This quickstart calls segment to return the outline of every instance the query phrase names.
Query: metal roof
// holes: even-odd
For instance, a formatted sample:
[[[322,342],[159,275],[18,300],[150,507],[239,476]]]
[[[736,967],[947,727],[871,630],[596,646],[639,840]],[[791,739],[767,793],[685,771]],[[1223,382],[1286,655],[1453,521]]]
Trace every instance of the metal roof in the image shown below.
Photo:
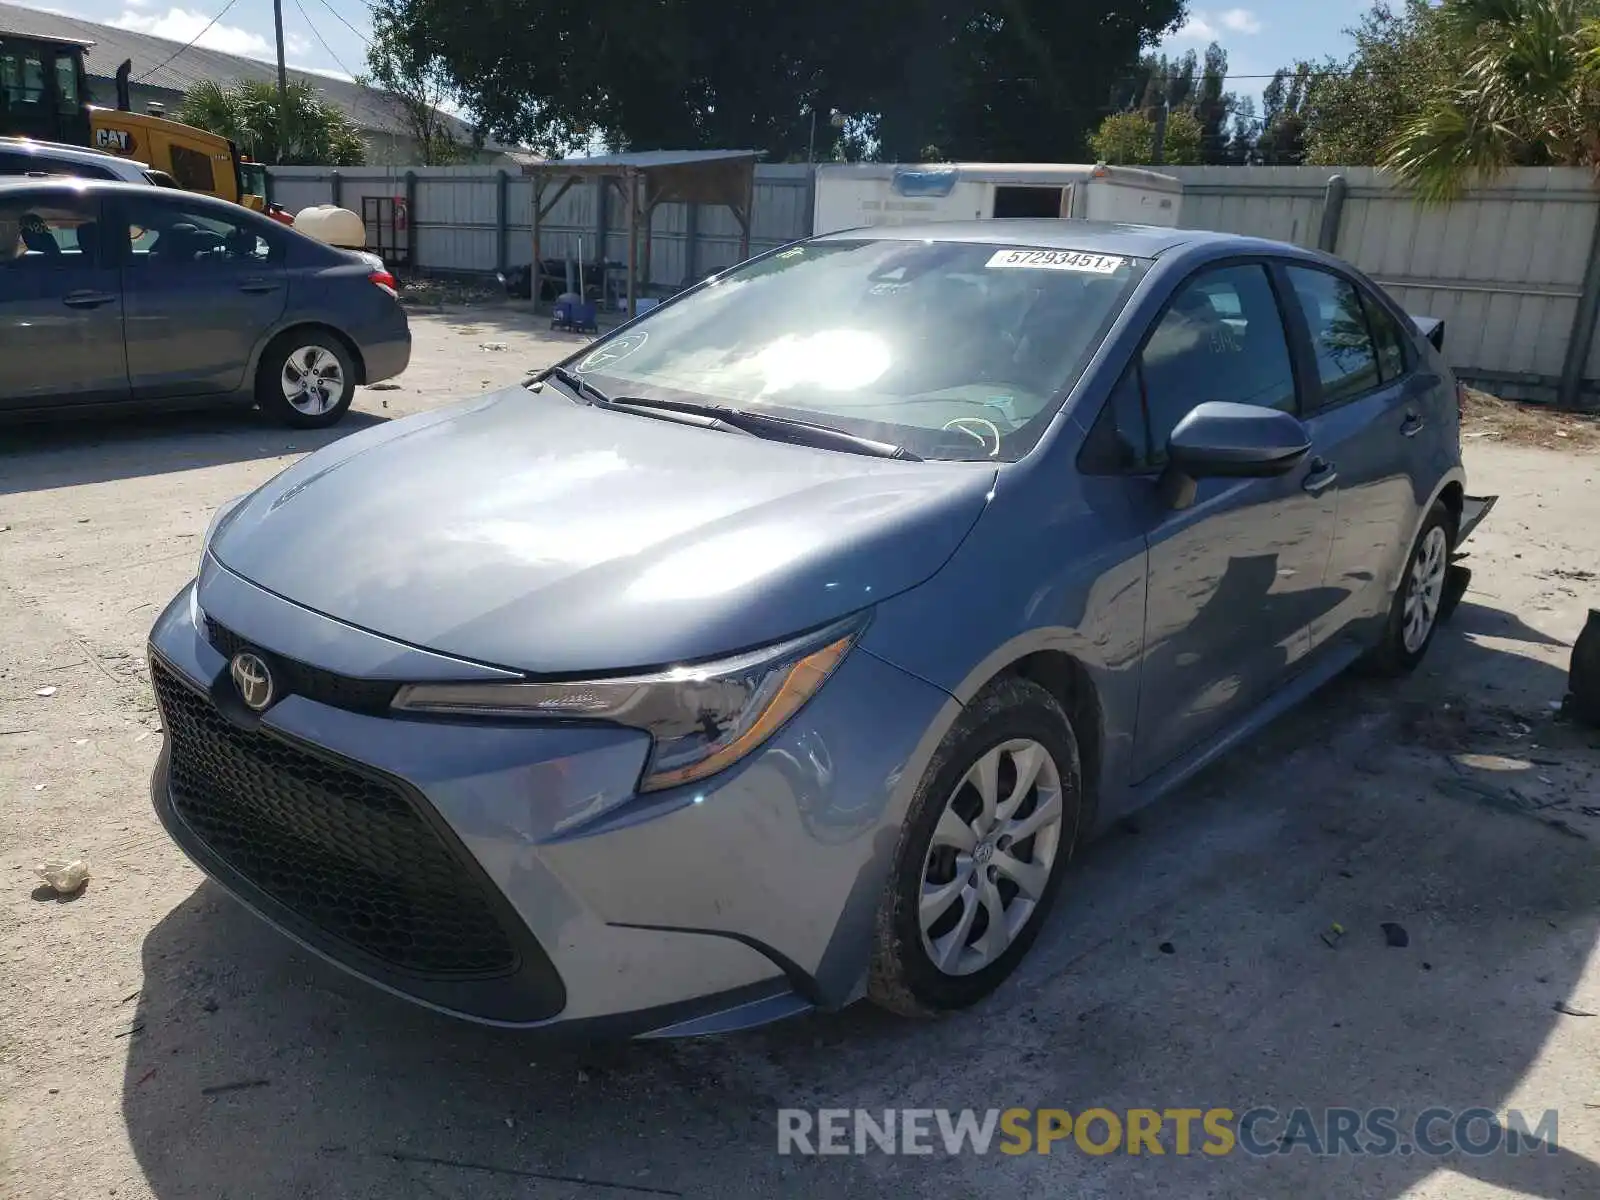
[[[857,240],[862,238],[904,240],[957,241],[1001,245],[1013,245],[1145,257],[1154,257],[1182,245],[1224,238],[1244,244],[1264,244],[1250,238],[1193,230],[1095,221],[1056,219],[991,219],[864,227],[826,234],[822,240]]]
[[[109,25],[0,2],[0,29],[49,39],[93,43],[84,60],[90,77],[110,81],[123,60],[132,60],[132,83],[184,93],[203,80],[225,85],[246,81],[276,82],[276,64],[194,46],[183,48],[183,43]],[[346,80],[290,68],[289,77],[310,83],[364,132],[410,136],[399,102],[385,93]],[[445,114],[457,126],[456,135],[464,139],[470,136],[469,126]],[[97,87],[96,92],[109,99],[111,90]]]
[[[662,150],[631,152],[590,157],[549,160],[524,166],[524,173],[561,174],[611,174],[631,170],[647,170],[743,160],[755,161],[766,152],[754,150],[714,150]]]

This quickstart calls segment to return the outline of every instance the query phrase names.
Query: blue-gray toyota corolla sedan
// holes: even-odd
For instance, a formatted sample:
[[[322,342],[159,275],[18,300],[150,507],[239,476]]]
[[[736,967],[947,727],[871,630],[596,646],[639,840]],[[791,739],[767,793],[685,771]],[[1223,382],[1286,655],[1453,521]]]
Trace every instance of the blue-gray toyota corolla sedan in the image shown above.
[[[215,515],[197,576],[155,624],[150,662],[167,736],[153,799],[172,837],[222,886],[308,948],[377,985],[447,1013],[512,1026],[572,1023],[656,1036],[722,1031],[867,997],[905,1014],[958,1009],[993,991],[1030,950],[1083,842],[1103,825],[1166,790],[1358,659],[1389,672],[1414,667],[1462,588],[1453,552],[1487,507],[1464,492],[1456,384],[1434,343],[1442,337],[1338,259],[1238,236],[1067,221],[992,221],[836,234],[759,257],[688,292],[521,386],[357,433],[312,455]]]

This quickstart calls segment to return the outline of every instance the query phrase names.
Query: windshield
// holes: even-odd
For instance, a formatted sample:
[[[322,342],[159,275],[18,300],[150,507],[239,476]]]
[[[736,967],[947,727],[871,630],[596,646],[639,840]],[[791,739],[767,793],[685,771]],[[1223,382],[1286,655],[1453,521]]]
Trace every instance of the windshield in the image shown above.
[[[904,447],[924,458],[1013,460],[1033,446],[1077,379],[1146,267],[1142,260],[1096,253],[974,243],[885,239],[809,242],[743,265],[598,344],[571,368],[609,393],[748,408],[825,424]]]

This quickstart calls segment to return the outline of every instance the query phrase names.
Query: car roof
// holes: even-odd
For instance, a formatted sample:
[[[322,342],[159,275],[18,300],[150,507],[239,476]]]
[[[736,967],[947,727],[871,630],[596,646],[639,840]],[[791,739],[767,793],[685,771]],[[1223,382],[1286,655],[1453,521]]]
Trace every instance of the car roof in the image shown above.
[[[131,177],[141,177],[149,166],[140,161],[120,157],[101,150],[19,138],[0,138],[0,151],[27,155],[47,162],[52,160],[111,170],[124,170]]]
[[[972,221],[933,222],[884,227],[865,227],[825,234],[817,240],[856,240],[864,237],[887,240],[925,240],[1000,245],[1014,245],[1121,255],[1152,259],[1179,248],[1221,244],[1236,245],[1241,252],[1294,249],[1285,244],[1237,235],[1207,231],[1072,219],[1030,219],[992,218]]]
[[[119,180],[91,179],[69,176],[0,175],[0,196],[7,192],[28,189],[51,188],[98,192],[118,192],[143,195],[155,190],[167,196],[176,195],[211,205],[223,205],[230,209],[240,207],[206,194],[158,187],[152,183]]]

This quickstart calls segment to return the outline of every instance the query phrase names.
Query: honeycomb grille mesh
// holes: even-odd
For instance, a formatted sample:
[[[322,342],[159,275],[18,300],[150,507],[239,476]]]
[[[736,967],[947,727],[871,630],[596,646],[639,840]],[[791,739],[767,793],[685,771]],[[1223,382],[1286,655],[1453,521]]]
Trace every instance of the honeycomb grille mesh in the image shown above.
[[[218,858],[266,895],[328,935],[404,971],[431,977],[469,977],[507,974],[517,968],[517,954],[475,880],[399,788],[259,732],[234,727],[211,703],[153,660],[152,673],[169,743],[172,803],[183,820]]]

